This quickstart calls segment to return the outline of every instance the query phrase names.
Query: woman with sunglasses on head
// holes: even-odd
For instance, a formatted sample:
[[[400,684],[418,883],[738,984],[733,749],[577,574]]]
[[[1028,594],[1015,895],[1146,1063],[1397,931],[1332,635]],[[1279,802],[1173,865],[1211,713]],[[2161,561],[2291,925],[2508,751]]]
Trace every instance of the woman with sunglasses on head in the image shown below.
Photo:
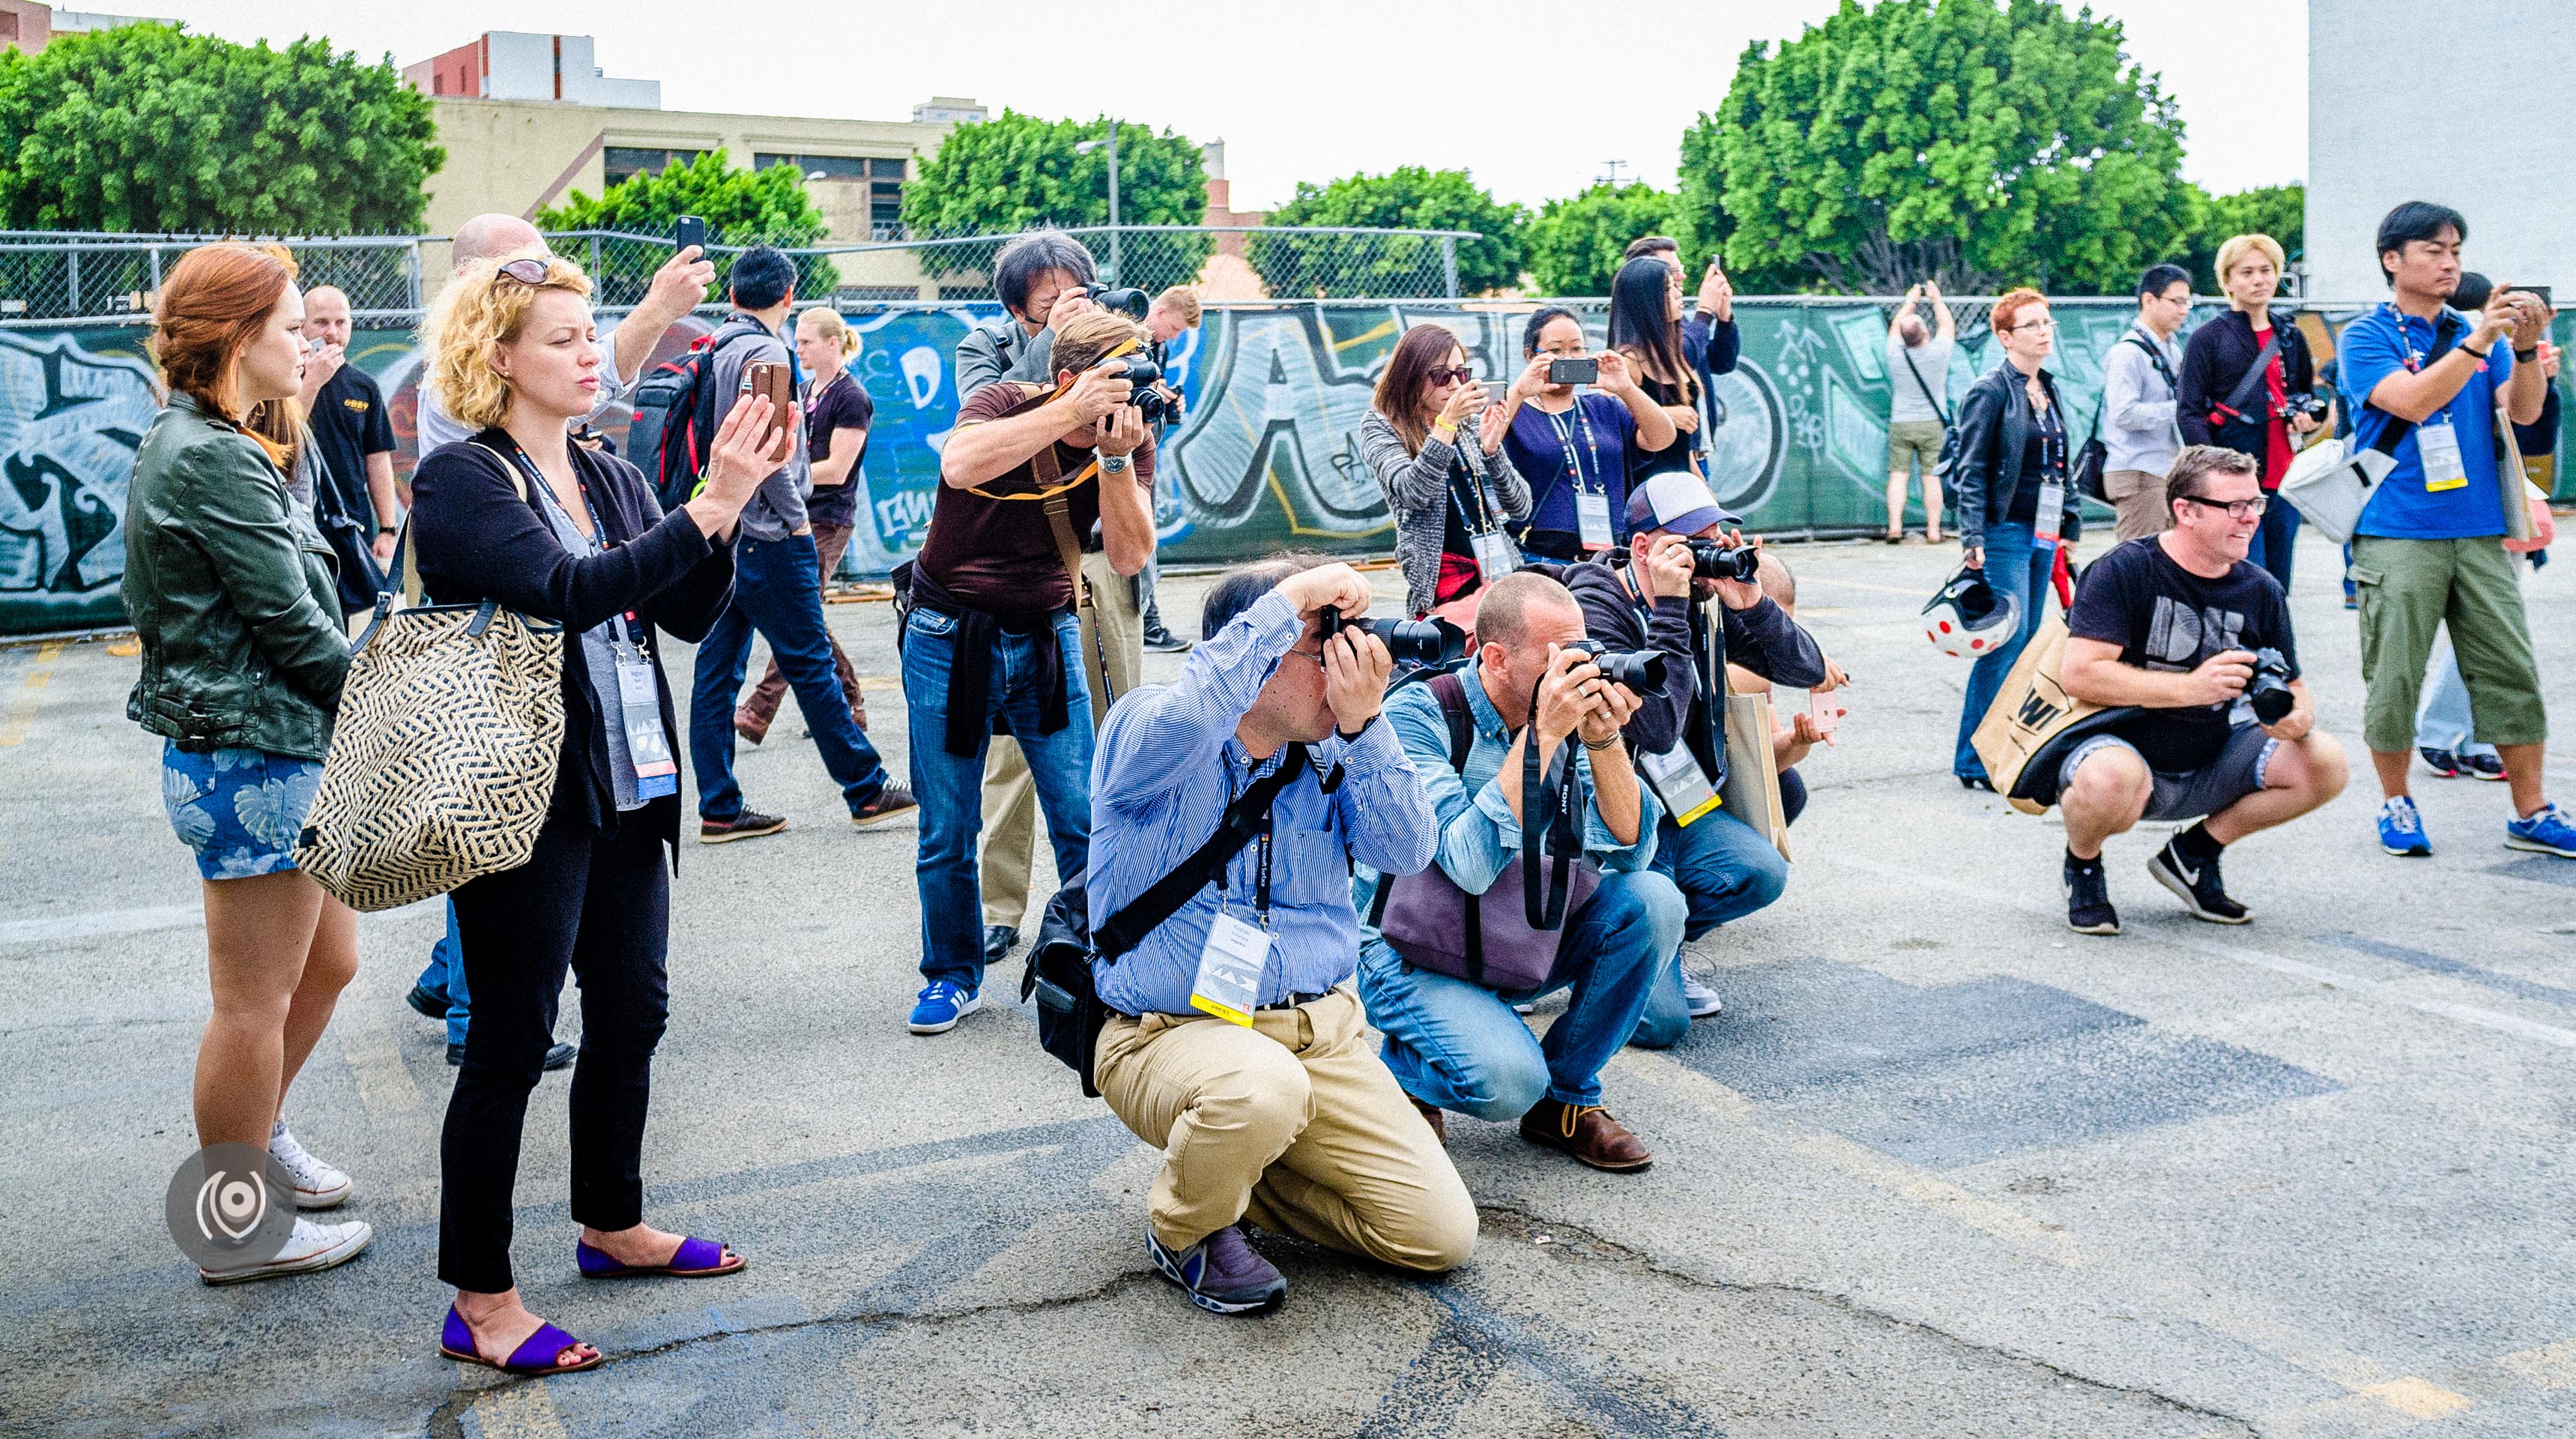
[[[290,261],[249,245],[213,244],[188,252],[168,274],[154,303],[152,353],[170,393],[137,450],[124,521],[124,602],[141,644],[141,672],[126,713],[164,741],[161,789],[171,823],[200,868],[213,1005],[197,1057],[193,1103],[199,1145],[238,1144],[270,1153],[289,1171],[297,1210],[331,1209],[351,1194],[350,1176],[304,1152],[282,1119],[283,1100],[357,968],[356,916],[298,869],[293,852],[316,793],[349,662],[330,550],[268,447],[243,424],[250,409],[297,394],[304,355],[302,303]],[[262,1263],[200,1269],[205,1283],[222,1284],[318,1270],[352,1259],[372,1238],[366,1222],[318,1225],[298,1217],[282,1250]]]
[[[1499,407],[1477,381],[1455,334],[1440,325],[1423,324],[1404,332],[1382,373],[1358,436],[1363,458],[1377,476],[1397,526],[1397,553],[1406,582],[1408,613],[1415,616],[1472,593],[1518,566],[1517,553],[1504,525],[1529,517],[1531,495],[1503,443],[1512,409],[1537,388],[1545,368],[1535,362],[1515,379]]]
[[[1614,277],[1608,328],[1609,346],[1626,356],[1642,391],[1665,414],[1676,433],[1663,445],[1641,445],[1630,454],[1628,479],[1633,484],[1657,472],[1682,471],[1703,475],[1696,453],[1701,384],[1688,359],[1683,328],[1684,299],[1678,270],[1651,254],[1626,262]]]
[[[1521,547],[1531,555],[1568,563],[1626,544],[1629,455],[1639,450],[1661,450],[1671,444],[1677,431],[1668,413],[1636,383],[1634,366],[1620,350],[1591,351],[1580,319],[1569,309],[1550,305],[1532,314],[1524,327],[1523,352],[1535,385],[1510,416],[1504,445],[1516,469],[1529,483],[1534,499],[1527,527],[1520,532]],[[1558,360],[1596,362],[1599,374],[1591,389],[1548,382],[1548,367]]]
[[[2035,289],[2018,288],[2001,297],[1990,311],[1990,325],[2004,353],[2003,361],[1971,386],[1954,413],[1959,432],[1954,481],[1959,532],[1966,568],[1982,569],[1987,585],[2019,601],[2018,629],[2011,638],[1974,661],[1954,750],[1954,774],[1966,788],[1993,788],[1970,740],[2038,622],[2060,544],[2070,553],[2081,532],[2080,497],[2067,494],[2068,428],[2051,373],[2042,366],[2053,351],[2056,327],[2044,297]]]
[[[593,1368],[602,1356],[524,1308],[510,1270],[513,1192],[528,1096],[541,1074],[567,969],[580,981],[584,1031],[570,1091],[571,1217],[582,1226],[575,1258],[584,1277],[725,1275],[744,1263],[722,1244],[657,1230],[643,1223],[640,1160],[652,1053],[665,1027],[669,881],[665,855],[680,833],[674,707],[653,630],[696,642],[723,612],[732,591],[732,534],[739,510],[793,442],[792,424],[775,432],[766,396],[738,400],[714,438],[696,496],[665,516],[641,473],[627,461],[569,443],[567,425],[593,409],[602,377],[585,276],[563,259],[525,254],[472,266],[441,293],[428,325],[432,385],[474,438],[436,448],[417,469],[411,540],[426,591],[446,605],[492,602],[563,627],[564,734],[550,809],[525,865],[472,879],[451,896],[474,1012],[443,1132],[439,1275],[457,1291],[440,1343],[448,1357],[528,1374]]]

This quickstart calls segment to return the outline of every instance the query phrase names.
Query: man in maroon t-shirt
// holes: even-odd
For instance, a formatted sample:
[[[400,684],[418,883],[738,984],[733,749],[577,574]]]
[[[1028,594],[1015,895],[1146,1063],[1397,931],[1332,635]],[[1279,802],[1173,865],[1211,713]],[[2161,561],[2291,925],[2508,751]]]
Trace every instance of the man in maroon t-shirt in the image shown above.
[[[1075,615],[1076,581],[1064,558],[1097,523],[1105,558],[1116,575],[1132,576],[1144,566],[1156,543],[1150,501],[1153,452],[1149,433],[1114,360],[1139,351],[1144,332],[1124,315],[1103,311],[1071,321],[1055,337],[1053,386],[995,382],[968,398],[942,450],[942,479],[925,545],[910,571],[911,603],[902,644],[913,788],[922,801],[917,876],[922,912],[925,980],[907,1026],[916,1034],[942,1033],[979,1006],[985,960],[975,850],[981,827],[980,792],[989,740],[998,731],[1016,738],[1034,779],[1061,878],[1081,874],[1087,859],[1093,699]]]

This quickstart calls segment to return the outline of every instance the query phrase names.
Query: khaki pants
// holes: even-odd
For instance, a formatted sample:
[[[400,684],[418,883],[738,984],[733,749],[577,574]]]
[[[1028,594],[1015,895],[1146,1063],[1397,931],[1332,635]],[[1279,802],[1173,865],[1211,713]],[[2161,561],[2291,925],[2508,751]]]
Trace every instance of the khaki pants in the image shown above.
[[[2162,533],[2172,526],[2171,510],[2167,498],[2167,476],[2153,472],[2123,469],[2106,471],[2103,476],[2104,488],[2116,511],[2115,541],[2121,542]]]
[[[2365,697],[2364,742],[2373,751],[2398,755],[2412,747],[2422,684],[2437,630],[2447,625],[2462,679],[2470,696],[2474,733],[2481,742],[2501,747],[2545,742],[2546,714],[2515,569],[2517,562],[2496,537],[2426,540],[2363,536],[2355,538],[2350,575],[2356,583]]]
[[[1346,986],[1298,1008],[1260,1011],[1251,1029],[1202,1015],[1111,1016],[1100,1036],[1095,1081],[1110,1108],[1141,1140],[1162,1147],[1166,1160],[1149,1193],[1149,1221],[1164,1244],[1181,1249],[1244,1217],[1263,1227],[1410,1270],[1436,1272],[1461,1265],[1472,1249],[1479,1217],[1445,1150],[1368,1043],[1359,1002]]]
[[[995,735],[990,744],[982,791],[982,833],[979,878],[985,925],[1018,929],[1027,912],[1034,850],[1039,828],[1035,787],[1018,744],[1008,736]],[[1084,554],[1084,574],[1092,595],[1102,657],[1110,687],[1119,695],[1136,686],[1141,666],[1142,628],[1133,578],[1116,575],[1103,553]],[[1096,677],[1084,677],[1091,683],[1093,716],[1103,718],[1113,698],[1099,696]]]

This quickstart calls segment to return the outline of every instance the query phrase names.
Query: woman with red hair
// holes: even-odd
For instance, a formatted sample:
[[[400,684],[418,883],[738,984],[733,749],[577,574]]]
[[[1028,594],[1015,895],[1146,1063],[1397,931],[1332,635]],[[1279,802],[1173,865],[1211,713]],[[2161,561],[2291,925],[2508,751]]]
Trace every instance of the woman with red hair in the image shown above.
[[[1966,788],[1993,788],[1970,740],[2037,624],[2060,542],[2070,547],[2080,535],[2080,497],[2066,496],[2069,430],[2051,373],[2042,366],[2052,352],[2056,327],[2045,298],[2035,289],[2018,288],[2001,297],[1990,312],[1990,324],[2005,359],[1970,388],[1955,412],[1959,439],[1954,475],[1958,525],[1967,569],[1982,569],[1988,585],[2019,601],[2019,626],[2011,638],[1977,660],[1969,680],[1954,752],[1954,774]]]
[[[282,1097],[319,1038],[357,964],[355,915],[297,870],[293,852],[315,794],[349,660],[329,547],[244,419],[254,405],[296,396],[304,355],[302,304],[290,260],[251,246],[218,243],[189,252],[170,272],[155,303],[153,352],[170,394],[139,446],[126,509],[123,599],[141,644],[141,675],[129,699],[128,716],[165,740],[161,775],[166,811],[200,867],[213,1005],[196,1064],[193,1107],[200,1146],[245,1145],[274,1157],[292,1180],[294,1209],[330,1209],[352,1192],[350,1177],[302,1150],[282,1118]],[[274,1254],[259,1242],[232,1261],[219,1254],[200,1270],[205,1283],[231,1283],[323,1269],[353,1258],[372,1238],[366,1222],[318,1225],[299,1218]]]

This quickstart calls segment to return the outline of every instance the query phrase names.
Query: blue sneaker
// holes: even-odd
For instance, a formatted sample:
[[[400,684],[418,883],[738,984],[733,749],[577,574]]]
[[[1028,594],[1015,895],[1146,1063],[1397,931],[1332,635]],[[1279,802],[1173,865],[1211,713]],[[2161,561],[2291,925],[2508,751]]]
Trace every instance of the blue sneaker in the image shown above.
[[[1193,1304],[1214,1313],[1230,1315],[1260,1314],[1277,1309],[1284,1301],[1287,1286],[1281,1273],[1249,1245],[1238,1226],[1228,1225],[1186,1249],[1176,1251],[1162,1243],[1148,1225],[1148,1255],[1160,1275],[1181,1289]]]
[[[962,1018],[980,1008],[980,991],[967,991],[950,981],[934,981],[920,991],[908,1021],[910,1033],[925,1035],[943,1033],[954,1028]]]
[[[2565,812],[2553,803],[2547,803],[2529,817],[2508,821],[2506,847],[2568,858],[2576,858],[2576,824],[2572,824]]]
[[[2424,831],[2418,811],[2411,797],[2400,796],[2385,800],[2378,814],[2379,839],[2383,849],[2389,855],[2403,857],[2428,856],[2433,852]]]

